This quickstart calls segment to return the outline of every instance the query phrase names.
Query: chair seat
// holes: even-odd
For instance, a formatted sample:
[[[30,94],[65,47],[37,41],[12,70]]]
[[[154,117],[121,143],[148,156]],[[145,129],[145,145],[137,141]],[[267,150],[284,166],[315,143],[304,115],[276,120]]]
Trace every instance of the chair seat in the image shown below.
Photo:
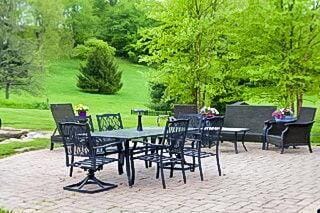
[[[96,168],[94,168],[94,159],[90,158],[85,159],[80,161],[74,162],[73,165],[75,167],[79,167],[83,169],[93,169],[100,168],[105,164],[111,163],[119,160],[116,160],[118,159],[103,157],[97,157],[96,160],[96,164],[95,162]]]
[[[281,136],[275,135],[268,135],[268,142],[272,144],[279,145],[283,142],[281,142],[282,140]]]
[[[156,153],[150,153],[152,154],[143,155],[135,157],[133,158],[136,159],[142,160],[146,161],[149,161],[157,163],[161,163],[160,162],[161,155]],[[162,162],[171,162],[169,163],[176,162],[180,162],[181,160],[177,158],[166,156],[162,156]]]
[[[199,153],[197,149],[188,148],[184,150],[184,154],[185,156],[196,157],[204,158],[214,156],[216,155],[214,153],[206,152],[201,152]]]

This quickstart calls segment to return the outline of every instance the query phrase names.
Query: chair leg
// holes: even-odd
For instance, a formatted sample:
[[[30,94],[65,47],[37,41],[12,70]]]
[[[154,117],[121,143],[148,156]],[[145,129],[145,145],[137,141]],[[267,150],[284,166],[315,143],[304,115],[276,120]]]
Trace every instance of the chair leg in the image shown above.
[[[200,176],[201,181],[203,181],[203,174],[201,161],[200,154],[199,152],[198,160],[198,164],[199,168]]]
[[[51,140],[50,149],[51,150],[55,149],[54,148],[54,144]]]
[[[172,161],[170,169],[170,178],[174,177],[173,176],[174,167],[174,163]]]
[[[73,166],[70,167],[69,176],[72,177],[73,171]]]
[[[285,153],[284,152],[284,148],[285,148],[282,144],[281,149],[280,155],[281,154]]]
[[[163,165],[162,162],[160,163],[161,177],[162,181],[163,189],[166,189],[165,179],[163,178],[165,178],[164,175]]]
[[[221,172],[222,174],[220,165],[219,152],[219,146],[217,143],[216,148],[216,160],[218,171],[219,176],[223,175],[221,174]]]
[[[156,172],[156,179],[160,178],[159,177],[160,169],[159,170],[159,166],[160,168],[159,163],[157,163]]]
[[[314,152],[312,150],[311,143],[308,144],[309,151],[310,153]]]
[[[184,161],[186,160],[182,159],[181,162],[181,167],[183,178],[184,184],[186,184],[186,176],[184,166]]]
[[[75,184],[70,185],[63,187],[64,190],[73,191],[84,193],[95,193],[104,191],[112,189],[116,187],[117,187],[117,185],[109,183],[106,183],[97,179],[94,174],[94,171],[90,170],[89,171],[89,172],[85,178],[81,181]],[[82,189],[85,185],[89,185],[87,184],[95,184],[99,186],[99,187],[100,188],[91,190],[92,189]]]

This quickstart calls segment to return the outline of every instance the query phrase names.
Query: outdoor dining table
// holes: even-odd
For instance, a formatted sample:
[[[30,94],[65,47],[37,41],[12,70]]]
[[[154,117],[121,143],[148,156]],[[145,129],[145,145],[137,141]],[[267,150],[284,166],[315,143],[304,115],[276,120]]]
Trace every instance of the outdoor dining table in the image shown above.
[[[134,139],[152,137],[159,136],[163,135],[164,129],[163,127],[145,127],[144,126],[143,131],[137,131],[137,128],[119,129],[120,130],[106,131],[94,132],[92,133],[92,137],[110,138],[123,140],[124,144],[125,152],[125,154],[126,172],[128,180],[128,185],[131,186],[133,185],[132,178],[130,162],[129,156],[130,158],[129,142]]]

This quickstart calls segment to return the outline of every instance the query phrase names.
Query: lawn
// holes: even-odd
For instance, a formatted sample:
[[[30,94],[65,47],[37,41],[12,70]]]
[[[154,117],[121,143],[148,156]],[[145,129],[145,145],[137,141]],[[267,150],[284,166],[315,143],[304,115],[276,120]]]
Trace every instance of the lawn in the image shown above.
[[[34,140],[26,142],[16,142],[4,143],[0,143],[0,159],[17,153],[20,153],[28,151],[41,149],[45,148],[49,148],[50,142],[49,144],[49,139],[34,139]],[[1,209],[0,212],[1,213]]]
[[[136,125],[136,115],[130,115],[131,108],[147,108],[149,99],[147,83],[146,79],[148,74],[149,68],[139,65],[132,64],[124,60],[118,59],[119,67],[123,72],[122,81],[124,86],[117,95],[105,95],[86,93],[80,91],[76,86],[79,61],[75,60],[66,60],[53,63],[48,69],[48,73],[43,80],[44,90],[43,95],[35,97],[25,93],[19,94],[12,94],[9,101],[0,98],[0,117],[2,118],[4,126],[34,129],[51,130],[55,127],[49,110],[29,109],[18,109],[19,106],[27,108],[46,101],[48,99],[50,103],[71,103],[75,105],[80,103],[90,106],[89,114],[95,115],[101,113],[115,113],[120,112],[124,121],[125,127],[132,127]],[[156,117],[142,117],[145,125],[156,125]],[[14,105],[17,108],[6,108]]]

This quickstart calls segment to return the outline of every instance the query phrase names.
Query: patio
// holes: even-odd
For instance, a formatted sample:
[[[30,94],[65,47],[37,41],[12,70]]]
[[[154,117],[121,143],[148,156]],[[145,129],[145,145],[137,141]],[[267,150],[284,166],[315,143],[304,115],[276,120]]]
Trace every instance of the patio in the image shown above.
[[[118,176],[116,163],[105,167],[101,172],[97,172],[97,176],[102,180],[117,183],[118,187],[110,191],[90,195],[66,191],[61,188],[68,184],[76,182],[84,177],[84,172],[80,169],[76,169],[72,178],[68,177],[68,170],[65,166],[65,156],[62,148],[51,151],[47,150],[35,151],[17,155],[0,160],[0,206],[18,212],[153,212],[286,212],[315,212],[320,206],[320,186],[317,182],[320,178],[320,148],[314,147],[314,153],[310,154],[306,147],[286,150],[281,156],[278,149],[271,148],[268,152],[261,150],[261,144],[255,143],[247,143],[248,153],[240,148],[236,156],[232,143],[223,143],[221,147],[221,162],[223,176],[219,177],[213,157],[204,159],[204,176],[205,180],[201,183],[198,171],[193,173],[187,172],[187,184],[183,184],[180,172],[176,172],[174,178],[168,178],[169,174],[166,171],[167,189],[162,189],[161,180],[155,180],[155,167],[145,169],[142,161],[136,163],[136,169],[137,175],[135,184],[132,188],[128,188],[126,174]]]

